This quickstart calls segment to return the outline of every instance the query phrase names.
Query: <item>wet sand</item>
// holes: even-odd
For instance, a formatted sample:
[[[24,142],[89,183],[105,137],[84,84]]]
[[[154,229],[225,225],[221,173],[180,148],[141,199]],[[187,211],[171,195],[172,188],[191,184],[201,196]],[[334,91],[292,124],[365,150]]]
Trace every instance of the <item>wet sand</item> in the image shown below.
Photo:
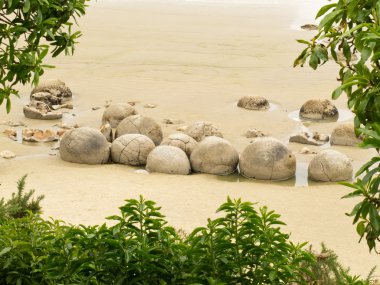
[[[226,138],[241,152],[251,141],[241,135],[250,128],[256,128],[285,142],[291,134],[305,125],[314,131],[330,134],[336,123],[304,123],[292,119],[289,115],[298,109],[306,100],[314,98],[328,98],[336,85],[337,66],[326,64],[317,72],[307,68],[292,68],[293,61],[302,48],[294,39],[311,37],[312,33],[295,29],[300,11],[297,3],[264,5],[217,5],[208,3],[150,2],[114,2],[106,4],[100,1],[89,7],[87,15],[79,21],[83,34],[74,57],[62,57],[48,60],[58,68],[47,71],[45,78],[61,78],[74,92],[74,111],[66,115],[62,121],[99,128],[105,101],[120,102],[137,101],[136,108],[139,113],[153,118],[161,124],[165,135],[175,132],[176,128],[200,120],[211,121],[220,128]],[[95,224],[105,222],[104,217],[115,214],[126,198],[137,198],[140,194],[157,202],[171,225],[189,231],[200,225],[204,225],[208,217],[214,217],[216,208],[230,196],[266,205],[281,214],[293,241],[308,241],[317,246],[323,241],[339,255],[343,264],[351,267],[353,272],[365,275],[373,265],[379,264],[379,256],[369,254],[365,243],[360,244],[350,219],[344,215],[358,201],[339,199],[350,190],[334,183],[315,183],[307,180],[307,166],[313,155],[298,154],[305,145],[290,143],[289,147],[296,153],[298,166],[297,178],[282,182],[268,182],[248,180],[237,176],[220,177],[211,175],[195,174],[186,177],[156,174],[143,175],[134,173],[136,168],[119,165],[92,166],[73,164],[61,161],[56,151],[49,150],[52,144],[20,144],[0,135],[0,150],[7,149],[14,151],[18,157],[11,160],[1,159],[0,194],[7,196],[16,189],[16,180],[28,172],[27,186],[46,196],[42,204],[45,216],[64,220],[71,223]],[[14,98],[11,115],[1,110],[0,120],[22,121],[32,128],[50,128],[60,121],[35,121],[24,118],[21,107],[28,101],[31,86],[20,87],[21,99]],[[264,96],[274,105],[273,110],[264,112],[249,111],[235,107],[237,100],[244,95]],[[371,156],[372,152],[350,147],[331,147],[350,156],[356,169]],[[180,125],[166,125],[162,122],[166,117],[185,121]],[[333,103],[344,111],[346,102],[344,96]],[[143,108],[143,104],[158,104],[154,109]],[[330,146],[308,148],[318,151]],[[93,112],[92,107],[102,107]],[[348,115],[344,120],[353,119]]]

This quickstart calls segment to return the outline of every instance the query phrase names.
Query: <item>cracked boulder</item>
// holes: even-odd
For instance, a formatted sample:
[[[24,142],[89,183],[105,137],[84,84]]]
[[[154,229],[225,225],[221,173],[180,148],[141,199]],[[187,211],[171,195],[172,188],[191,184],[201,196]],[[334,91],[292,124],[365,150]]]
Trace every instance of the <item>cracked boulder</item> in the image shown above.
[[[354,128],[354,124],[352,123],[346,123],[344,124],[338,125],[333,131],[331,135],[331,145],[353,146],[357,146],[358,144],[362,142],[361,138],[356,136],[355,133]]]
[[[297,143],[313,145],[319,146],[324,144],[328,142],[329,140],[329,136],[327,135],[321,134],[317,132],[311,133],[306,132],[302,132],[295,135],[292,135],[289,140],[289,142],[293,142]]]
[[[144,135],[140,134],[126,134],[119,137],[114,141],[111,146],[111,157],[113,162],[118,163],[135,166],[145,165],[149,154],[155,147],[154,142],[148,137]]]
[[[162,140],[161,145],[168,145],[177,147],[183,150],[187,155],[189,157],[194,149],[197,145],[197,142],[191,137],[185,134],[181,133],[174,133],[176,134],[172,134]]]
[[[295,175],[296,167],[296,159],[295,157],[285,144],[278,140],[273,138],[258,138],[244,149],[240,156],[239,165],[241,174],[245,177],[266,180],[285,180],[291,178]]]
[[[347,180],[351,180],[353,175],[353,167],[350,160],[346,155],[334,150],[328,150],[322,151],[315,156],[311,161],[308,168],[308,172],[309,178],[316,181],[331,182],[343,181]]]
[[[324,99],[313,99],[304,103],[301,108],[299,114],[300,118],[304,119],[319,120],[324,120],[335,121],[337,120],[339,116],[338,109],[332,104],[330,100]]]
[[[201,141],[191,154],[190,159],[191,164],[192,168],[195,172],[199,172],[212,174],[223,175],[227,175],[233,173],[236,169],[239,161],[239,157],[238,153],[231,144],[231,143],[224,139],[219,137],[211,136]]]
[[[62,117],[62,113],[58,111],[51,110],[49,106],[43,102],[35,101],[31,101],[30,105],[25,105],[23,108],[23,112],[25,117],[31,119],[48,120],[52,120],[61,119]]]
[[[133,115],[136,115],[137,113],[134,107],[133,108],[130,104],[124,103],[119,103],[117,104],[113,104],[107,107],[104,112],[102,118],[102,123],[103,125],[107,123],[109,123],[110,124],[112,128],[116,128],[121,121],[126,118]]]
[[[44,82],[42,82],[32,90],[31,95],[31,100],[35,100],[34,97],[37,97],[36,93],[39,93],[50,94],[54,100],[59,100],[59,104],[69,101],[72,99],[72,93],[69,87],[67,87],[65,83],[60,80],[48,80]]]
[[[270,108],[270,106],[268,100],[263,97],[259,96],[245,96],[238,101],[237,106],[243,108],[251,110],[266,110]]]
[[[140,115],[134,115],[126,118],[121,121],[117,127],[115,135],[116,138],[122,135],[127,134],[142,134],[148,136],[157,146],[161,143],[163,135],[161,127],[151,118]]]
[[[205,138],[209,136],[215,136],[223,138],[223,136],[219,129],[211,123],[206,121],[199,121],[189,126],[185,129],[185,133],[194,139],[198,142],[202,141]]]
[[[110,147],[108,142],[102,133],[98,130],[92,128],[86,127],[72,129],[66,132],[61,139],[59,152],[62,160],[75,163],[88,164],[103,164],[108,162],[110,154]]]
[[[161,145],[152,150],[149,154],[147,160],[146,169],[150,172],[156,172],[170,174],[188,175],[191,171],[190,163],[188,158],[185,152],[181,149],[173,146]]]

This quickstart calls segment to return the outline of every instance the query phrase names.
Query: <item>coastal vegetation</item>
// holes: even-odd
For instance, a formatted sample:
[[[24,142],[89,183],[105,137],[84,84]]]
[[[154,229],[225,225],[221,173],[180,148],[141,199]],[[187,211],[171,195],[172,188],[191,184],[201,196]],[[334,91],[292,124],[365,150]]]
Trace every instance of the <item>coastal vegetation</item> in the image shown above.
[[[73,31],[72,27],[77,18],[85,14],[86,0],[27,0],[23,1],[19,0],[0,0],[0,105],[5,102],[7,113],[11,108],[11,95],[19,95],[15,85],[19,83],[24,84],[31,82],[34,84],[38,84],[40,76],[44,75],[44,69],[54,67],[43,63],[44,59],[52,48],[51,53],[53,57],[57,56],[63,52],[71,55],[74,51],[74,47],[77,40],[82,34],[78,31]]]
[[[316,18],[321,18],[318,29],[318,33],[309,41],[305,40],[297,40],[302,44],[306,44],[305,48],[294,62],[294,66],[303,66],[307,61],[311,68],[316,69],[330,60],[336,61],[340,68],[338,78],[340,85],[332,93],[332,98],[336,99],[344,92],[347,96],[347,106],[355,115],[355,126],[356,134],[362,136],[363,140],[362,147],[374,149],[379,154],[380,145],[380,103],[379,99],[380,81],[380,2],[375,0],[340,0],[324,6],[317,13]],[[356,226],[356,230],[361,240],[365,238],[370,250],[379,253],[380,235],[380,159],[379,155],[375,155],[372,159],[361,167],[356,174],[356,181],[352,183],[341,183],[354,189],[344,198],[359,197],[361,200],[348,215],[353,217],[353,222]]]

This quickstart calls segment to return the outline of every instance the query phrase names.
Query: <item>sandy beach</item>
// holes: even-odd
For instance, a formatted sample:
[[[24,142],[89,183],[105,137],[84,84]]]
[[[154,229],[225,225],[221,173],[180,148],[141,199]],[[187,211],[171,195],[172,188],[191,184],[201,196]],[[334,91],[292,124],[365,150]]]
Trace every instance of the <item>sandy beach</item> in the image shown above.
[[[57,68],[46,71],[45,78],[60,78],[73,90],[74,110],[64,116],[63,122],[99,128],[106,101],[119,102],[135,101],[138,113],[154,118],[161,126],[165,136],[175,132],[177,128],[201,120],[210,121],[219,127],[225,137],[240,152],[252,141],[242,135],[250,128],[256,128],[287,143],[290,135],[304,127],[329,135],[338,122],[322,123],[303,123],[291,117],[307,99],[329,98],[332,91],[338,84],[336,77],[338,69],[334,64],[326,64],[317,71],[307,68],[292,68],[293,62],[303,47],[294,40],[301,38],[310,38],[313,33],[297,29],[300,25],[312,20],[317,9],[324,1],[262,1],[253,2],[173,1],[112,1],[100,0],[91,4],[86,15],[79,22],[83,34],[73,56],[48,59]],[[16,188],[16,181],[24,174],[28,174],[27,187],[36,189],[36,193],[46,195],[42,203],[43,215],[76,224],[97,224],[105,222],[105,217],[117,213],[124,200],[142,195],[157,202],[171,225],[189,232],[197,226],[204,225],[208,217],[215,217],[215,210],[228,196],[254,202],[261,206],[265,205],[281,214],[293,241],[308,241],[317,247],[322,242],[335,251],[344,265],[351,267],[353,273],[366,275],[372,266],[380,264],[380,257],[369,253],[365,241],[358,245],[358,238],[350,218],[345,216],[357,201],[353,199],[341,199],[350,189],[334,183],[316,183],[307,180],[307,165],[314,155],[298,153],[305,145],[291,143],[287,144],[297,157],[297,176],[293,179],[281,182],[265,182],[245,179],[237,175],[221,176],[198,174],[183,176],[156,174],[143,175],[135,173],[136,168],[113,164],[92,166],[68,163],[61,160],[57,151],[51,150],[54,143],[18,143],[0,134],[0,150],[8,149],[16,153],[16,158],[9,160],[0,158],[0,195],[8,197]],[[32,86],[19,86],[21,98],[14,98],[11,113],[7,115],[2,105],[0,121],[24,122],[29,128],[56,129],[53,125],[62,121],[38,121],[25,118],[22,112],[23,105],[28,101]],[[321,147],[307,146],[312,150],[318,151],[330,147],[351,157],[355,170],[372,156],[372,152],[356,148],[325,145]],[[272,103],[269,111],[249,111],[237,107],[236,102],[244,95],[264,96]],[[346,108],[346,97],[333,102],[341,111],[341,121],[350,121],[353,117]],[[183,124],[166,125],[163,120],[168,118],[182,120]],[[156,108],[144,108],[144,104],[156,104]],[[0,124],[0,132],[8,127]]]

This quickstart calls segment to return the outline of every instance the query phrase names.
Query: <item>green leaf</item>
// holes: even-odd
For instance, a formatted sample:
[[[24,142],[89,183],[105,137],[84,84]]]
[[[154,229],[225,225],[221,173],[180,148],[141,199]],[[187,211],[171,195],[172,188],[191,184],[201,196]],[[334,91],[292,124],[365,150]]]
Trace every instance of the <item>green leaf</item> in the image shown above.
[[[9,252],[9,250],[10,252],[12,248],[10,247],[7,247],[3,248],[0,252],[0,257]]]
[[[315,51],[315,49],[314,49],[311,54],[309,61],[309,63],[310,67],[311,67],[315,70],[317,69],[319,61],[318,57]]]
[[[370,217],[370,221],[372,225],[376,231],[380,231],[380,221],[379,210],[373,205],[371,205],[370,208],[369,213]]]
[[[23,8],[23,13],[25,13],[29,12],[30,8],[30,0],[25,0]]]
[[[7,113],[9,113],[11,109],[11,101],[9,97],[8,96],[6,103],[6,109]]]
[[[319,18],[320,17],[326,13],[331,9],[337,6],[337,4],[335,3],[331,4],[329,4],[324,6],[321,8],[320,9],[317,13],[315,19]]]
[[[334,21],[337,21],[338,17],[342,15],[344,11],[340,9],[337,10],[334,10],[334,11],[326,15],[321,21],[319,25],[319,29],[324,29],[325,31],[329,30]]]
[[[364,221],[362,221],[358,223],[356,227],[356,230],[359,235],[360,236],[362,237],[364,235],[366,227],[365,224],[366,222]]]
[[[339,87],[334,90],[331,96],[334,100],[338,98],[339,98],[339,97],[342,93],[343,91],[340,85]]]

